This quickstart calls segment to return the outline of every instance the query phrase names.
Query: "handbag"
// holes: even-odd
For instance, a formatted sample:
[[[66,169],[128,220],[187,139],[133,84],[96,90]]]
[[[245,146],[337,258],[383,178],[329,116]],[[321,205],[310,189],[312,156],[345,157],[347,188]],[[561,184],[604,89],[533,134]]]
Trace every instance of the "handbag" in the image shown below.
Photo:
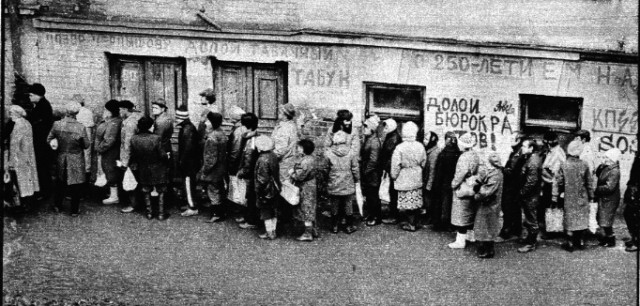
[[[588,227],[589,231],[595,234],[598,228],[597,216],[598,208],[598,203],[596,202],[592,202],[590,203],[589,204],[589,223]]]
[[[101,157],[99,154],[97,162],[98,169],[97,170],[97,177],[95,182],[94,185],[98,187],[103,187],[107,185],[107,182],[106,175],[103,170],[101,164]]]
[[[360,183],[357,183],[356,186],[355,191],[356,203],[357,205],[361,216],[364,216],[363,206],[364,204],[364,199]]]
[[[475,194],[474,187],[478,184],[477,180],[477,176],[471,176],[467,178],[466,178],[455,191],[455,193],[456,197],[460,198],[473,197]]]
[[[131,169],[132,168],[127,168],[123,178],[122,186],[125,191],[131,191],[135,190],[138,184],[138,183]]]
[[[294,206],[299,204],[300,202],[300,189],[292,183],[289,181],[285,181],[283,182],[282,182],[280,194],[289,204],[294,205]]]
[[[229,176],[229,188],[227,196],[228,200],[239,205],[246,206],[246,193],[247,185],[245,180],[241,179],[236,176]]]
[[[385,171],[382,176],[381,182],[378,194],[381,201],[381,202],[390,203],[391,200],[389,191],[390,187],[390,178],[389,174]]]
[[[545,212],[545,216],[546,232],[562,232],[564,228],[563,227],[563,210],[559,208],[547,208]]]

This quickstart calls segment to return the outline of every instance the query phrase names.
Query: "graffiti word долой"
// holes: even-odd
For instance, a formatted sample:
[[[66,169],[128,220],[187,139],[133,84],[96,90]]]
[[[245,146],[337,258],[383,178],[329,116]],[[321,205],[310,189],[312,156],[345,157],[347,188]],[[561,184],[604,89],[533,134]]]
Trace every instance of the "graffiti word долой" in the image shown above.
[[[234,54],[239,55],[241,51],[240,43],[235,42],[221,42],[206,40],[199,41],[189,41],[187,46],[186,53],[203,54],[209,55],[226,54]]]
[[[344,70],[340,69],[336,70],[314,69],[292,69],[295,76],[295,84],[299,86],[333,87],[349,87],[350,83],[350,77],[349,70]]]
[[[477,99],[455,99],[443,98],[439,101],[437,98],[429,97],[427,107],[427,113],[431,108],[435,108],[435,125],[450,128],[486,133],[490,131],[492,133],[498,131],[504,136],[505,132],[512,133],[512,127],[507,115],[502,116],[490,115],[480,115],[479,108],[480,101]]]

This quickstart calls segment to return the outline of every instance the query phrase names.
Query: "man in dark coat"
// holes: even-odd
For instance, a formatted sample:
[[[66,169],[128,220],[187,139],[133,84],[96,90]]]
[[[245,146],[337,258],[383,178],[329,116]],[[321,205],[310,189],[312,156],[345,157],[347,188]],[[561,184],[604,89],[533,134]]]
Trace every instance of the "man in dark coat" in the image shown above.
[[[178,147],[178,155],[177,160],[178,168],[177,170],[184,181],[184,190],[187,198],[188,208],[180,215],[185,216],[190,216],[197,215],[198,211],[193,200],[193,195],[196,179],[196,175],[200,168],[201,164],[202,151],[200,147],[200,136],[194,124],[190,121],[188,109],[183,104],[176,112],[176,121],[179,128]]]
[[[171,181],[173,172],[172,149],[171,140],[173,133],[173,122],[168,113],[167,112],[168,109],[165,103],[164,99],[159,99],[152,103],[152,113],[155,120],[153,127],[153,133],[161,137],[161,141],[163,148],[167,154],[169,161],[169,166],[167,169],[169,181]]]
[[[516,134],[512,147],[512,151],[506,164],[503,170],[504,176],[504,186],[502,203],[503,219],[503,226],[500,234],[500,238],[506,240],[514,236],[520,237],[522,229],[522,221],[519,197],[519,190],[520,184],[519,180],[522,168],[526,160],[520,150],[522,145],[522,134]]]
[[[445,135],[445,146],[438,156],[435,168],[435,177],[432,188],[436,194],[434,196],[438,200],[434,201],[433,214],[433,229],[438,231],[443,230],[448,231],[452,230],[451,221],[452,193],[451,183],[454,176],[457,163],[461,153],[458,147],[456,134],[448,131]]]
[[[247,185],[246,190],[246,207],[244,207],[243,216],[244,221],[239,223],[239,227],[245,229],[252,229],[257,227],[259,221],[259,214],[256,200],[254,173],[257,160],[259,155],[255,145],[255,140],[258,136],[257,131],[259,120],[255,114],[251,113],[247,113],[241,116],[241,123],[247,130],[242,136],[242,142],[243,144],[241,149],[242,153],[240,157],[240,165],[237,177],[240,179],[246,180]]]
[[[542,160],[539,153],[539,145],[532,139],[525,139],[522,143],[520,151],[524,164],[519,171],[513,178],[516,182],[515,190],[519,193],[514,199],[522,204],[522,210],[525,216],[524,225],[528,233],[527,237],[522,240],[524,246],[518,249],[518,252],[525,253],[535,250],[536,246],[539,229],[538,217],[537,217],[540,204],[541,180],[540,175]],[[522,214],[519,210],[517,214]]]
[[[383,121],[386,136],[380,151],[380,155],[379,162],[384,172],[389,173],[391,169],[391,161],[393,153],[398,144],[402,143],[402,138],[397,128],[397,122],[391,118]],[[381,223],[388,224],[397,224],[398,209],[397,207],[398,193],[395,189],[393,180],[390,180],[390,188],[389,192],[390,198],[389,209],[389,213],[388,217],[383,219]]]
[[[30,100],[34,105],[32,109],[28,114],[27,119],[31,124],[33,132],[34,146],[41,195],[47,196],[51,190],[51,171],[52,161],[51,156],[53,156],[51,149],[47,143],[47,137],[53,125],[53,114],[51,104],[45,97],[46,90],[42,84],[36,83],[29,86],[29,94]]]
[[[382,141],[378,135],[380,118],[374,115],[365,120],[363,127],[363,133],[366,138],[361,150],[361,160],[362,182],[361,180],[363,194],[366,198],[366,208],[368,215],[366,226],[374,226],[380,224],[381,220],[381,205],[378,193],[380,185],[380,174],[379,158],[382,145]]]
[[[631,239],[625,243],[626,248],[625,250],[629,252],[637,252],[639,246],[640,224],[640,157],[637,152],[632,165],[629,179],[627,183],[627,188],[624,195],[624,204],[625,202],[624,216]]]
[[[207,115],[213,129],[206,138],[203,150],[203,161],[199,176],[199,180],[206,185],[207,194],[211,205],[211,217],[208,222],[219,222],[224,220],[226,213],[223,208],[224,180],[227,174],[227,163],[226,159],[227,155],[227,148],[228,136],[221,130],[222,118],[222,114],[211,112]]]

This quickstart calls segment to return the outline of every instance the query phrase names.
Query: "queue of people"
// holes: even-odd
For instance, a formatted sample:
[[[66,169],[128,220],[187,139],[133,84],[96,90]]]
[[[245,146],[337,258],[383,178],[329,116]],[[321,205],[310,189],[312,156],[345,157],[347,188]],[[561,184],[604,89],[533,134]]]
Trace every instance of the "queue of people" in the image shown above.
[[[93,132],[94,122],[83,110],[83,99],[77,96],[64,106],[64,118],[55,122],[42,85],[36,83],[30,87],[33,106],[29,113],[17,105],[10,106],[11,129],[6,157],[5,182],[12,185],[24,206],[34,206],[39,194],[47,194],[51,183],[46,160],[57,153],[54,209],[59,211],[66,196],[70,197],[72,217],[79,214],[83,187],[91,180],[109,190],[103,205],[122,204],[121,213],[141,212],[149,219],[165,220],[169,217],[167,198],[175,177],[180,178],[185,205],[181,216],[188,217],[210,211],[208,222],[216,223],[232,217],[242,229],[257,229],[259,238],[275,240],[278,222],[298,222],[301,233],[297,241],[312,241],[319,237],[318,200],[323,191],[329,200],[330,232],[351,234],[359,229],[353,203],[364,204],[360,212],[366,226],[399,223],[402,230],[413,232],[428,224],[436,231],[456,231],[455,241],[447,245],[452,249],[461,249],[476,241],[479,258],[495,257],[495,242],[518,238],[520,254],[535,251],[538,239],[553,237],[553,231],[548,227],[548,209],[561,209],[565,241],[562,247],[568,251],[584,249],[584,237],[589,225],[592,203],[597,203],[597,224],[601,228],[600,245],[610,247],[617,245],[612,223],[622,196],[626,206],[624,215],[631,238],[626,247],[626,251],[637,251],[640,216],[638,166],[636,155],[624,197],[620,192],[620,151],[614,148],[605,152],[604,162],[598,165],[589,144],[590,133],[580,130],[564,152],[555,133],[547,131],[542,140],[518,134],[514,140],[511,153],[505,165],[496,151],[484,152],[476,148],[476,139],[470,134],[444,133],[444,148],[438,147],[439,135],[433,132],[424,133],[413,121],[400,124],[391,118],[382,121],[376,114],[365,119],[362,129],[363,139],[352,123],[353,115],[349,110],[339,110],[334,123],[320,142],[324,148],[319,152],[311,139],[301,139],[295,119],[297,111],[292,104],[284,104],[279,111],[280,118],[270,137],[258,133],[258,117],[235,106],[226,114],[232,127],[229,134],[222,129],[224,118],[215,105],[215,94],[209,89],[201,93],[205,109],[197,123],[192,123],[186,106],[178,108],[172,120],[162,99],[152,102],[152,118],[141,115],[130,100],[105,102],[101,121]],[[292,184],[298,200],[294,204],[280,194]],[[177,155],[172,152],[171,139],[174,125],[179,128]],[[97,153],[98,169],[91,172],[89,153]],[[206,201],[199,201],[197,184],[206,196]],[[388,202],[388,213],[383,216],[382,201]],[[320,185],[326,181],[326,191]]]

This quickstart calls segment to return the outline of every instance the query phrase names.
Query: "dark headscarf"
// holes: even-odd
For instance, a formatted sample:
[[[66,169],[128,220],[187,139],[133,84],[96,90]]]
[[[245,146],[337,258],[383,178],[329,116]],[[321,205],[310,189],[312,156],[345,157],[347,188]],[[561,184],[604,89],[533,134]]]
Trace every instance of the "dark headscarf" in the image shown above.
[[[432,148],[438,144],[439,138],[436,133],[432,132],[430,132],[429,142],[428,143],[426,147],[426,150],[428,150]]]

